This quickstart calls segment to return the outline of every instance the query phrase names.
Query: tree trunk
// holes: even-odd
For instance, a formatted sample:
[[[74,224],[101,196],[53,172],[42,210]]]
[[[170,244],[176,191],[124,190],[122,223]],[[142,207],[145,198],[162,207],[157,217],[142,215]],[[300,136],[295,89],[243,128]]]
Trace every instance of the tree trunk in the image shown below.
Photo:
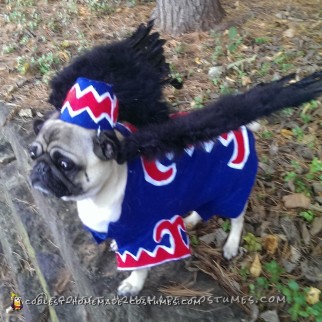
[[[175,35],[188,32],[209,30],[219,23],[225,15],[225,12],[220,3],[219,0],[157,0],[157,4],[152,16],[155,20],[155,24],[164,32]]]

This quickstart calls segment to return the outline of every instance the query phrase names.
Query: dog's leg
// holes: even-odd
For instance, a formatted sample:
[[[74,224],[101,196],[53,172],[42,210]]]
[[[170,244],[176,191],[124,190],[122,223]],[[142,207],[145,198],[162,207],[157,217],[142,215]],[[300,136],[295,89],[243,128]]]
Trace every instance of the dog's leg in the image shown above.
[[[124,280],[123,280],[118,288],[118,293],[119,295],[128,296],[134,296],[138,294],[142,289],[144,285],[149,270],[148,268],[144,268],[142,269],[135,270],[130,274],[131,275]]]
[[[195,225],[201,221],[202,221],[202,219],[199,214],[195,211],[192,211],[187,217],[183,218],[185,226],[186,226],[187,230],[192,229]]]
[[[225,258],[229,260],[230,259],[234,257],[238,254],[239,245],[242,231],[243,228],[244,216],[246,209],[247,205],[245,207],[241,214],[236,218],[231,219],[231,230],[229,234],[228,238],[223,248],[223,254]]]

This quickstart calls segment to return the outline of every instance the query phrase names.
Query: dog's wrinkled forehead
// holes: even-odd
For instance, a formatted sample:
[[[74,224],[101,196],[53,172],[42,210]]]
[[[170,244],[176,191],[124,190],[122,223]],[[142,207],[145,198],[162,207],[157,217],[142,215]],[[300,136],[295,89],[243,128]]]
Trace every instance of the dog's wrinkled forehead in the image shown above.
[[[47,120],[44,124],[39,133],[37,137],[31,146],[36,157],[44,153],[52,153],[53,150],[62,150],[63,154],[68,154],[72,151],[74,155],[84,156],[91,150],[93,149],[92,138],[95,134],[95,132],[78,126],[77,125],[69,124],[60,120]]]

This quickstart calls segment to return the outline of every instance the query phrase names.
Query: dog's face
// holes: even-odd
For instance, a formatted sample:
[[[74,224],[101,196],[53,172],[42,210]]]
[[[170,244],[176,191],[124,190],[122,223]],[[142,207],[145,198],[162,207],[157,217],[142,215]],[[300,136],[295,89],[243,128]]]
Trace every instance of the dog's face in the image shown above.
[[[47,194],[51,194],[59,198],[66,200],[79,200],[95,196],[102,188],[113,174],[113,168],[112,164],[116,164],[115,158],[118,141],[114,131],[106,131],[97,137],[97,131],[83,128],[79,126],[67,123],[57,119],[49,119],[40,126],[38,123],[34,131],[39,134],[29,148],[29,153],[34,162],[30,178],[33,187]]]

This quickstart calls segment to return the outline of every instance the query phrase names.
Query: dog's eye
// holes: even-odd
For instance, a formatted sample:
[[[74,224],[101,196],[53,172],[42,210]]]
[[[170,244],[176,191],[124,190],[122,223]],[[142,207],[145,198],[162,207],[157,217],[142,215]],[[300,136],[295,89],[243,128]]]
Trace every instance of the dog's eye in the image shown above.
[[[74,168],[74,163],[72,161],[65,159],[60,159],[58,162],[59,167],[64,170],[70,170]]]
[[[32,160],[35,160],[37,157],[37,146],[31,146],[29,147],[29,151],[28,151],[30,156]]]

